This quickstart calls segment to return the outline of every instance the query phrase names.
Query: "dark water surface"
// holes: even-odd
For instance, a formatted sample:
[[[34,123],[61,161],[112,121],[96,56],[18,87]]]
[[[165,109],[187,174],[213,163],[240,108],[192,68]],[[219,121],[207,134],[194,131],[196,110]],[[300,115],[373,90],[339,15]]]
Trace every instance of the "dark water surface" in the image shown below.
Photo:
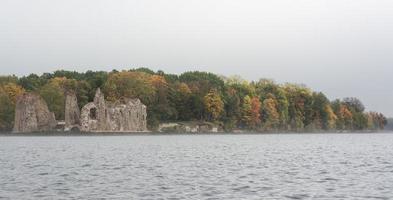
[[[76,136],[36,137],[0,137],[0,199],[393,199],[393,134],[277,134],[275,135],[199,135],[123,136],[102,136],[80,137]]]

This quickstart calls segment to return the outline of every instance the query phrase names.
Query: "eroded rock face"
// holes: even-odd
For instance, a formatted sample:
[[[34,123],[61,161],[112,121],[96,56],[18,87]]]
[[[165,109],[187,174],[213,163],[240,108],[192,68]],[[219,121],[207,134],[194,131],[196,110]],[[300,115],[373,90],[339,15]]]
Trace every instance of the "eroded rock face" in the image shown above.
[[[64,129],[65,131],[69,131],[75,129],[80,129],[79,124],[80,126],[80,112],[77,99],[75,92],[71,91],[67,91],[66,93],[65,102],[65,125]]]
[[[87,132],[132,132],[145,131],[147,130],[146,123],[146,106],[141,103],[139,99],[125,99],[120,102],[105,102],[103,93],[98,89],[95,96],[94,102],[89,103],[82,108],[81,115],[81,130]]]
[[[31,93],[27,93],[19,96],[16,103],[15,116],[14,127],[13,132],[28,132],[49,131],[53,130],[56,126],[57,122],[56,122],[54,113],[50,112],[46,103],[41,97],[35,94]]]
[[[108,104],[107,109],[107,126],[108,130],[113,131],[146,131],[146,106],[141,103],[139,99],[125,99],[123,103],[118,102],[110,104]]]
[[[106,113],[106,104],[104,95],[101,91],[99,87],[96,92],[94,100],[94,104],[96,105],[96,112],[97,126],[98,130],[107,130]]]
[[[98,130],[97,122],[97,118],[96,116],[97,112],[97,107],[94,102],[92,102],[87,104],[82,108],[80,121],[81,123],[81,130],[85,132],[88,132]]]

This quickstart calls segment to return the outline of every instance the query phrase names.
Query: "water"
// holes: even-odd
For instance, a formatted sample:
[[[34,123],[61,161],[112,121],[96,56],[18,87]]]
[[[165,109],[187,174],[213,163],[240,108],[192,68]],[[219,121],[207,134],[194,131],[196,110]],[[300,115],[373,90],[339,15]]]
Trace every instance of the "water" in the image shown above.
[[[278,135],[199,135],[121,136],[59,137],[0,137],[0,199],[335,199],[393,199],[393,134],[280,134]]]

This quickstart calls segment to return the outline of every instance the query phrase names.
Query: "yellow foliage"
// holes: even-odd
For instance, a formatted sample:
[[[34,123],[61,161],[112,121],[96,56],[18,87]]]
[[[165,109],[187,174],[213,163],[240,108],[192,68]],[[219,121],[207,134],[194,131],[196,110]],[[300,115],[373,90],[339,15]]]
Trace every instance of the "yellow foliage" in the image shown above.
[[[335,129],[336,127],[336,122],[338,118],[334,112],[330,105],[326,105],[325,108],[325,110],[328,116],[327,117],[327,128],[330,129]]]
[[[165,87],[168,87],[168,84],[164,77],[159,75],[152,75],[150,78],[150,82],[153,86],[157,88],[163,87],[167,88]]]
[[[277,102],[276,100],[272,98],[267,98],[269,99],[264,100],[263,105],[263,110],[266,116],[263,116],[264,120],[265,118],[265,122],[264,126],[266,130],[271,130],[277,128],[277,127],[279,124],[279,114],[277,110]]]
[[[183,94],[187,95],[191,94],[191,90],[190,89],[186,83],[180,83],[178,87],[178,91]]]
[[[16,104],[17,97],[23,94],[25,91],[22,87],[14,83],[9,83],[2,86],[2,90],[6,93],[14,105]]]
[[[224,109],[224,104],[220,96],[215,92],[217,91],[211,90],[204,98],[204,104],[207,111],[210,115],[212,119],[213,120],[217,120],[220,115]]]
[[[152,100],[155,92],[155,88],[152,83],[151,75],[143,72],[129,71],[123,71],[121,72],[115,72],[110,74],[104,87],[104,91],[108,100],[115,101],[124,97],[127,98],[140,98],[142,102],[146,103]],[[156,77],[152,80],[156,83],[161,83],[161,78]]]

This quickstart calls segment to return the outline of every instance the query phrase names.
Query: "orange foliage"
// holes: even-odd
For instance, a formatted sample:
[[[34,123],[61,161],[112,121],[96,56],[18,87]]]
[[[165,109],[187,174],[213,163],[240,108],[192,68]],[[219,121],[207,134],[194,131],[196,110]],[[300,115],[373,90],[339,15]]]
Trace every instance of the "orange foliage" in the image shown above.
[[[254,127],[258,126],[261,122],[260,116],[261,102],[260,102],[258,97],[253,97],[251,100],[251,126]]]

